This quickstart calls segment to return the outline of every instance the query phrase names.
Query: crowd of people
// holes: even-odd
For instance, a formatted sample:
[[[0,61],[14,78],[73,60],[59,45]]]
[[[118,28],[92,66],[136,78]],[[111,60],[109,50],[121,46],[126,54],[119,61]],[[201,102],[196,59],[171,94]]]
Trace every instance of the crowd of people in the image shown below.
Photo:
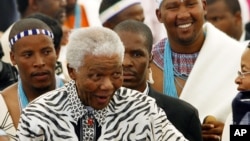
[[[250,122],[248,118],[250,111],[249,93],[250,89],[250,48],[250,32],[247,27],[250,18],[249,9],[246,5],[248,0],[236,0],[150,0],[151,7],[145,4],[140,0],[94,0],[90,2],[83,0],[45,0],[41,1],[29,0],[13,0],[7,5],[15,9],[5,22],[1,20],[0,53],[0,141],[70,140],[89,141],[135,140],[166,141],[229,141],[229,125],[248,125]]]

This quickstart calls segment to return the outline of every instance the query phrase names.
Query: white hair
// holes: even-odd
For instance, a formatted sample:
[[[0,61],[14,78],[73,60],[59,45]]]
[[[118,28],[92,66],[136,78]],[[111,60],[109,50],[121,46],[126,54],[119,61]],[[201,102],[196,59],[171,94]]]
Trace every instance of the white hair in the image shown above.
[[[85,55],[95,55],[97,56],[102,55],[107,56],[118,55],[120,58],[121,62],[123,61],[125,49],[123,44],[119,37],[115,32],[110,29],[103,27],[96,27],[98,26],[94,27],[81,28],[73,30],[69,37],[69,41],[67,45],[66,59],[68,64],[69,64],[69,67],[76,69],[76,70],[83,65],[84,65],[84,63],[83,59]]]

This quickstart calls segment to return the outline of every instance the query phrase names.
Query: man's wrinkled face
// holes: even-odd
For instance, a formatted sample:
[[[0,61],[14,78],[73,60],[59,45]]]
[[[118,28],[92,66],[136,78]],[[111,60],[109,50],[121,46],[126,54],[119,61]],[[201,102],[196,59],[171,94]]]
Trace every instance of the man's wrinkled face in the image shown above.
[[[70,69],[69,73],[72,79],[76,81],[76,84],[79,96],[84,105],[87,105],[92,107],[95,109],[102,109],[106,107],[109,103],[114,94],[115,91],[121,87],[123,81],[122,72],[122,63],[120,58],[116,55],[114,55],[110,57],[105,56],[101,56],[87,55],[83,60],[83,66],[81,66],[78,70],[78,71],[74,69]]]

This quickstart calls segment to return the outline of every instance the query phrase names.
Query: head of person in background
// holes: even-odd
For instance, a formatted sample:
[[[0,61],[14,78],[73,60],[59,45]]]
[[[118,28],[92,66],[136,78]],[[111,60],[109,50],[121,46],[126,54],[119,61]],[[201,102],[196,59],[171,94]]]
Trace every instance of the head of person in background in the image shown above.
[[[20,77],[24,88],[30,88],[39,89],[41,94],[49,89],[55,89],[55,78],[54,71],[56,59],[56,52],[54,46],[54,41],[53,43],[54,36],[52,31],[48,25],[40,20],[31,18],[21,20],[14,24],[13,28],[11,29],[9,37],[11,52],[11,59],[12,63],[18,67],[20,73]]]
[[[69,15],[74,15],[75,13],[75,9],[77,4],[77,0],[67,0],[66,10],[66,14]]]
[[[145,17],[144,18],[143,8],[141,5],[141,0],[102,0],[99,10],[99,15],[102,25],[105,27],[112,29],[119,23],[122,21],[126,20],[131,19],[137,20],[143,22]]]
[[[17,0],[18,9],[21,15],[21,18],[27,17],[29,15],[38,12],[42,13],[51,17],[57,20],[61,23],[62,25],[65,20],[66,16],[66,9],[65,9],[67,1],[65,0],[38,0],[40,1],[34,0]]]
[[[147,26],[141,22],[140,22],[133,20],[125,20],[118,24],[114,29],[114,31],[118,34],[122,41],[125,47],[125,55],[123,63],[123,86],[143,92],[147,87],[148,70],[150,69],[150,65],[152,61],[152,56],[151,52],[153,43],[153,40],[152,33],[148,26]]]
[[[40,20],[33,18],[28,18],[16,22],[10,32],[9,38],[11,50],[10,57],[11,55],[11,60],[13,65],[17,65],[19,72],[20,79],[19,81],[27,96],[32,96],[27,100],[30,100],[39,95],[48,91],[56,88],[55,70],[55,66],[57,57],[54,45],[54,35],[50,27],[45,23]]]
[[[250,43],[243,53],[241,59],[241,70],[238,71],[238,75],[235,80],[235,82],[238,86],[237,90],[241,92],[244,91],[250,91]]]
[[[213,25],[219,29],[224,32],[231,37],[237,40],[242,41],[250,39],[250,34],[248,33],[247,35],[245,32],[241,14],[241,9],[240,5],[239,0],[207,0],[207,12],[206,17],[205,15],[207,21],[212,23]]]
[[[28,18],[33,18],[38,19],[42,21],[48,25],[52,31],[52,32],[54,35],[54,40],[53,40],[56,53],[57,57],[57,60],[60,54],[61,46],[61,41],[63,34],[62,28],[59,22],[56,20],[44,14],[40,13],[34,13],[27,17]],[[57,61],[56,64],[56,70],[55,70],[57,75],[61,75],[63,73],[62,64],[61,62]]]

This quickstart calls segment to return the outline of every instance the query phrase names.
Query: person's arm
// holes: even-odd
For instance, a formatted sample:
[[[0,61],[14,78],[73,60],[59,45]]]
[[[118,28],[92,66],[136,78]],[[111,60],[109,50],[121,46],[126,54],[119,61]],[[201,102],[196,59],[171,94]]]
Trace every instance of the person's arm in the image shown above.
[[[17,137],[19,140],[20,141],[40,141],[45,140],[44,134],[42,128],[39,124],[38,119],[37,120],[36,116],[31,116],[35,113],[31,114],[29,114],[24,110],[21,115],[17,131]]]
[[[155,135],[155,140],[170,141],[177,141],[175,140],[182,141],[188,141],[182,134],[182,133],[177,130],[172,123],[168,120],[166,115],[164,111],[160,108],[156,106],[157,110],[157,114],[155,116],[154,114],[153,125],[153,129],[155,129],[153,134]],[[160,133],[162,134],[159,134]],[[158,135],[160,136],[157,136]]]
[[[188,127],[188,136],[187,138],[192,141],[203,141],[202,137],[202,133],[201,124],[198,113],[198,111],[194,111],[190,119],[189,123],[186,124],[190,125]]]

